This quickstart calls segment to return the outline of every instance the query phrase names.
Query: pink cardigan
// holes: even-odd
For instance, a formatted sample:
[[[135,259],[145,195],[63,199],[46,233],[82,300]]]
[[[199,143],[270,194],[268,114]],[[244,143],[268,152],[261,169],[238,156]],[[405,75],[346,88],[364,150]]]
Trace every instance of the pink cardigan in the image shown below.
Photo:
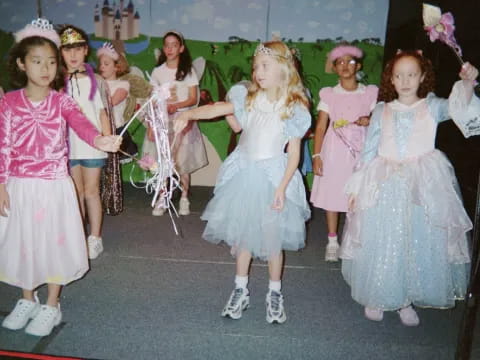
[[[66,94],[51,90],[48,96],[36,107],[26,97],[24,89],[8,92],[0,101],[0,183],[5,184],[10,176],[27,178],[60,179],[68,176],[68,161],[67,126],[71,127],[82,139],[92,146],[96,136],[100,135],[98,131],[82,113],[75,101]]]

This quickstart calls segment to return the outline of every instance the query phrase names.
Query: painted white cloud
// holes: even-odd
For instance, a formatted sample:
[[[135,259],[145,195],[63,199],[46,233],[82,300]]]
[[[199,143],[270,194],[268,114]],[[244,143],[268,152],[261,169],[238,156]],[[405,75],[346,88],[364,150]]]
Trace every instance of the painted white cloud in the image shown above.
[[[207,21],[212,24],[214,17],[215,7],[211,4],[209,0],[201,0],[190,5],[185,7],[185,11],[190,17],[192,19],[200,21]]]
[[[340,15],[340,19],[344,20],[345,21],[349,21],[351,20],[353,15],[352,12],[345,12]]]
[[[308,21],[307,23],[308,27],[312,28],[316,28],[319,27],[320,23],[321,22],[313,21]]]
[[[68,13],[66,16],[66,17],[71,19],[75,18],[75,15],[72,13]]]
[[[78,1],[77,4],[78,7],[81,7],[86,5],[86,2],[84,1]]]
[[[365,34],[367,32],[368,28],[368,24],[364,21],[359,21],[357,24],[357,29],[360,34]]]
[[[314,7],[318,7],[320,5],[320,1],[314,1],[313,5]]]
[[[13,15],[10,19],[10,23],[23,23],[24,21],[19,16]]]
[[[163,19],[158,19],[156,22],[157,25],[166,25],[166,21]]]
[[[231,25],[232,21],[230,19],[217,16],[214,20],[214,28],[217,29],[223,29]]]
[[[364,12],[368,15],[371,15],[375,13],[376,11],[376,5],[374,1],[367,1],[363,3],[363,8]]]
[[[238,28],[239,26],[240,31],[244,32],[245,33],[249,32],[250,28],[251,25],[248,23],[239,23]]]
[[[184,14],[182,15],[180,20],[182,24],[189,24],[189,16],[186,14]]]
[[[331,0],[325,7],[326,10],[339,10],[352,9],[354,8],[354,4],[353,0]]]
[[[249,3],[247,7],[250,9],[254,9],[258,10],[262,9],[262,6],[260,4],[256,3],[252,3],[254,2],[250,3]]]

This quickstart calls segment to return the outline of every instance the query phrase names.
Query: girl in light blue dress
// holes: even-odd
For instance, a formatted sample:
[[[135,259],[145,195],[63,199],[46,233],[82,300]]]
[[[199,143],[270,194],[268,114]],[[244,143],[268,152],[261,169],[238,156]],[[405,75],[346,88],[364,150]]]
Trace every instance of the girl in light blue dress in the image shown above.
[[[403,325],[414,326],[419,325],[419,318],[412,306],[443,308],[454,307],[456,299],[462,299],[466,291],[470,258],[466,233],[472,228],[472,224],[464,209],[453,167],[442,152],[434,148],[437,123],[452,118],[462,129],[472,118],[480,122],[480,100],[473,95],[473,86],[478,70],[466,62],[459,75],[463,80],[456,83],[448,100],[436,97],[433,93],[433,73],[430,61],[417,52],[400,52],[388,63],[383,75],[379,98],[384,101],[379,103],[373,113],[360,163],[346,186],[350,207],[340,253],[342,260],[342,274],[350,286],[353,299],[365,307],[365,315],[369,320],[379,321],[383,319],[383,312],[397,310]]]
[[[266,321],[283,323],[286,319],[281,290],[281,277],[283,261],[283,250],[298,250],[304,246],[305,236],[305,221],[309,219],[310,212],[301,175],[297,169],[299,161],[301,140],[310,125],[311,119],[308,109],[308,104],[299,75],[294,66],[291,52],[286,45],[280,42],[270,42],[259,45],[255,51],[252,78],[253,83],[248,89],[241,85],[232,87],[229,94],[229,102],[209,105],[183,112],[175,122],[178,132],[191,120],[214,118],[228,114],[227,120],[234,131],[242,133],[237,147],[224,162],[219,172],[213,198],[208,204],[201,218],[208,222],[202,237],[213,243],[225,242],[231,246],[231,254],[236,257],[236,268],[235,287],[221,315],[238,320],[249,304],[248,275],[251,259],[255,257],[268,261],[270,280],[266,299],[267,309]]]

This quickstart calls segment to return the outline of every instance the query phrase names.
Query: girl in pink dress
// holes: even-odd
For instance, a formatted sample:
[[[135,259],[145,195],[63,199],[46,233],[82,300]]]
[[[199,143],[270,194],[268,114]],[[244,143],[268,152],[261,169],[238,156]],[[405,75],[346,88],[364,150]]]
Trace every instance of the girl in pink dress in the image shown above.
[[[369,123],[369,115],[375,105],[378,91],[377,87],[373,85],[364,86],[357,81],[356,74],[360,70],[363,53],[358,47],[342,45],[336,47],[329,53],[326,71],[333,71],[339,76],[339,84],[334,87],[328,87],[321,89],[319,94],[320,102],[317,108],[319,112],[314,137],[314,147],[313,162],[314,178],[310,201],[316,207],[326,210],[328,233],[328,242],[325,255],[325,261],[337,261],[339,245],[337,240],[338,218],[338,213],[348,211],[347,198],[343,190],[345,183],[352,173],[358,155],[363,145],[366,127]]]
[[[39,19],[15,35],[17,43],[11,50],[9,63],[13,85],[22,89],[7,93],[0,101],[0,280],[23,290],[23,296],[12,311],[2,322],[3,327],[13,330],[21,329],[32,319],[25,331],[29,334],[39,336],[49,335],[53,328],[60,323],[62,317],[58,300],[61,287],[83,276],[89,269],[85,237],[74,185],[68,173],[67,127],[69,126],[87,143],[104,151],[116,151],[120,142],[116,136],[102,136],[81,112],[75,101],[67,95],[53,90],[62,82],[58,72],[60,39],[49,23],[43,19]],[[45,305],[41,306],[34,290],[44,283],[48,284],[48,298]]]

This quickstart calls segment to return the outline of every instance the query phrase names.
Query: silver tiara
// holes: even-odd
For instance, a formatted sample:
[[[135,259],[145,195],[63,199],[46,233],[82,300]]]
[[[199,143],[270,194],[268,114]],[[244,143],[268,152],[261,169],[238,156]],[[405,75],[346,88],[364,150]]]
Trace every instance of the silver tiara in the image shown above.
[[[39,18],[37,19],[32,21],[31,24],[33,26],[40,29],[45,30],[53,30],[53,26],[49,21],[49,20],[43,18]]]
[[[290,53],[285,56],[280,54],[276,51],[268,47],[265,47],[261,42],[256,48],[255,53],[254,51],[254,56],[256,56],[260,54],[264,54],[264,55],[280,57],[286,59],[291,59],[292,54],[289,52]]]

